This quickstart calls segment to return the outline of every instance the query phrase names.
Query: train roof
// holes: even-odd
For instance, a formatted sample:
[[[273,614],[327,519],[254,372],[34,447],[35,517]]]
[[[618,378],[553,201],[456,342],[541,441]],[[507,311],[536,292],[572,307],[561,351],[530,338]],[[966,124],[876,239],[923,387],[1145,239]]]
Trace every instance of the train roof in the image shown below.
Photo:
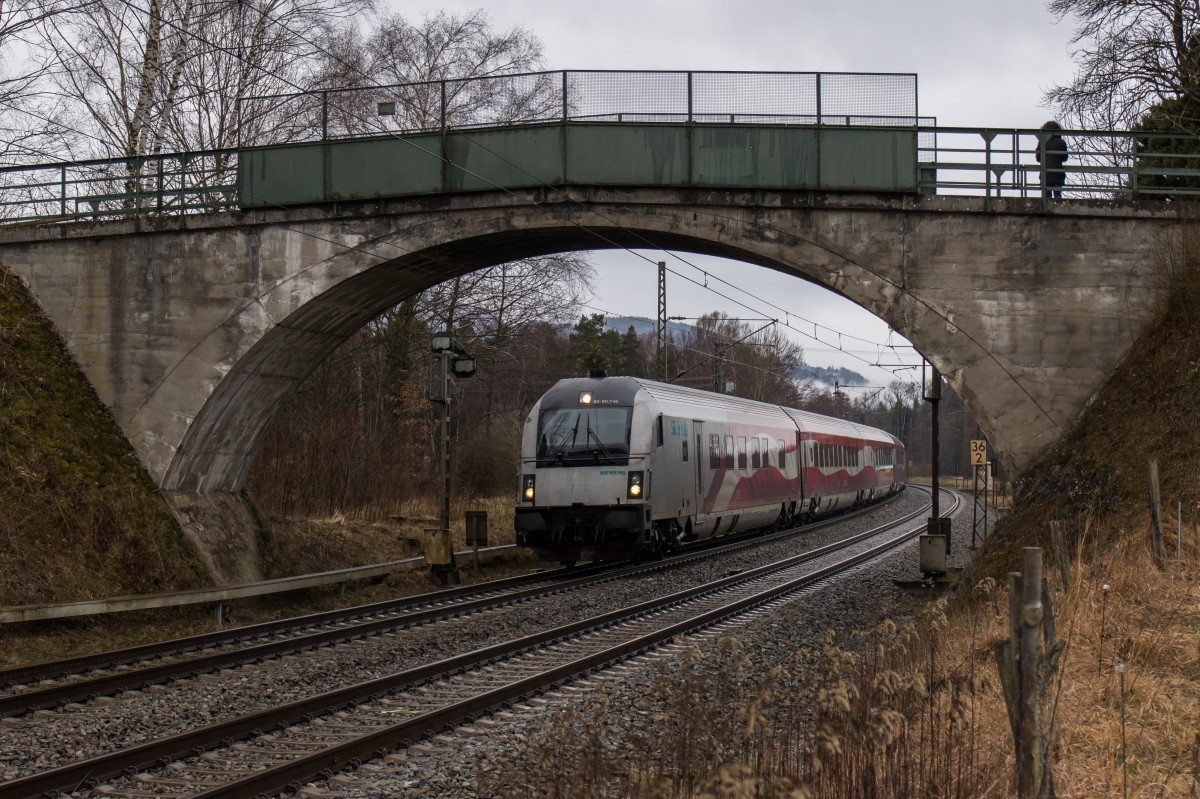
[[[883,430],[837,418],[791,408],[782,408],[794,421],[803,432],[833,435],[843,435],[869,441],[889,443],[898,446],[903,446],[899,439]]]
[[[837,418],[797,409],[686,387],[662,383],[641,378],[631,378],[661,405],[672,406],[703,407],[790,418],[802,432],[846,436],[864,440],[903,446],[899,439],[883,430]]]
[[[607,377],[569,378],[559,381],[544,395],[544,400],[554,403],[574,404],[580,391],[603,388],[604,396],[619,400],[623,404],[632,404],[639,389],[645,391],[659,406],[663,412],[684,417],[692,415],[697,407],[719,411],[751,414],[772,417],[782,422],[792,421],[802,432],[830,435],[839,435],[870,441],[903,446],[899,439],[883,430],[837,418],[763,402],[640,378],[623,376]]]
[[[666,411],[676,413],[681,416],[688,416],[691,408],[705,408],[729,412],[730,411],[774,417],[784,422],[788,421],[786,411],[781,406],[703,390],[663,383],[641,378],[631,378]]]

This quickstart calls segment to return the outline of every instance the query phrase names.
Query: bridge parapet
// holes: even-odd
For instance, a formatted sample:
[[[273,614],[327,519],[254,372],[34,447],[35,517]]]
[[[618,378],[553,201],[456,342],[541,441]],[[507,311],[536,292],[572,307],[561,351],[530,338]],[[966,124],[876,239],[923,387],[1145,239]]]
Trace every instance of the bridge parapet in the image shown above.
[[[1131,209],[1140,203],[1200,198],[1200,137],[1107,131],[1063,131],[1072,156],[1065,167],[1064,203],[1047,202],[1040,191],[1046,175],[1034,156],[1042,130],[922,126],[911,127],[676,124],[635,122],[570,123],[481,128],[444,135],[425,133],[260,148],[164,154],[137,158],[39,164],[0,169],[0,223],[147,219],[418,194],[441,194],[535,187],[553,191],[563,186],[661,185],[756,189],[887,191],[927,195],[983,197],[985,212],[1013,206],[991,203],[996,198],[1035,198],[1038,212],[1085,212],[1097,204],[1073,206],[1070,200],[1088,199]]]
[[[299,93],[239,99],[239,113],[270,133],[269,141],[244,142],[240,148],[0,168],[0,221],[21,222],[153,217],[375,197],[563,185],[667,185],[886,191],[995,197],[1038,197],[1047,174],[1034,155],[1048,134],[1041,130],[936,126],[932,118],[918,116],[915,74],[714,72],[556,71]],[[1064,196],[1126,203],[1200,195],[1200,139],[1188,134],[1062,130],[1069,152]],[[376,167],[405,173],[398,192],[381,189]]]

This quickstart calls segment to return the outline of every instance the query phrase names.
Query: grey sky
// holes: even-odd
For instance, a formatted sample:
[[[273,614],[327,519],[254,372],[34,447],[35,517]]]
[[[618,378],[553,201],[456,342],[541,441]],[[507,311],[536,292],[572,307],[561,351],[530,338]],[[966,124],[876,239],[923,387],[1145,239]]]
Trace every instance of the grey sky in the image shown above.
[[[1044,0],[852,0],[840,2],[808,0],[608,0],[592,3],[563,0],[420,0],[392,3],[389,9],[414,19],[442,9],[452,12],[486,9],[497,28],[524,26],[541,39],[549,69],[682,69],[713,70],[913,72],[918,74],[919,112],[945,125],[1037,128],[1050,114],[1040,103],[1045,90],[1073,74],[1069,52],[1072,20],[1058,21],[1045,10]],[[753,265],[683,253],[682,259],[814,323],[882,344],[890,340],[887,326],[873,315],[819,287]],[[608,312],[650,317],[657,315],[654,265],[628,252],[595,253],[598,277],[593,305]],[[668,276],[668,312],[691,317],[717,308],[733,316],[759,315],[673,276]],[[837,335],[820,330],[824,344],[795,333],[811,364],[845,366],[866,375],[870,384],[885,385],[893,374],[836,351]],[[896,363],[896,357],[842,337],[842,346],[873,362]],[[666,260],[672,269],[699,278],[700,274],[681,260],[660,252],[645,252],[650,261]],[[781,312],[742,295],[747,304],[775,318]],[[811,332],[813,326],[793,319],[793,327]]]

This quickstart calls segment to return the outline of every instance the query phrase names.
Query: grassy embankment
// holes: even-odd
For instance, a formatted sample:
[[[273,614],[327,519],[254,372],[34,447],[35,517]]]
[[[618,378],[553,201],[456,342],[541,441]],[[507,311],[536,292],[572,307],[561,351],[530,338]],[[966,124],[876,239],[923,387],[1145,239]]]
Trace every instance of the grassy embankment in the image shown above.
[[[481,774],[483,785],[507,796],[596,797],[617,794],[645,797],[821,797],[826,799],[1014,796],[1013,745],[992,646],[1009,635],[1005,573],[1020,569],[1022,546],[1043,546],[1059,639],[1066,643],[1044,699],[1050,766],[1057,796],[1187,797],[1200,793],[1200,401],[1200,231],[1191,231],[1179,247],[1165,249],[1161,312],[1067,436],[1022,476],[1013,505],[954,595],[924,609],[912,623],[883,625],[848,642],[829,637],[823,650],[799,652],[773,669],[754,662],[734,639],[724,640],[713,654],[692,650],[683,664],[664,668],[641,712],[649,721],[630,739],[606,724],[603,694],[589,713],[561,712],[530,745],[525,760]],[[1149,550],[1147,459],[1159,459],[1169,558],[1165,569],[1155,568]],[[1049,552],[1049,520],[1060,520],[1071,552],[1067,582]],[[1176,502],[1183,502],[1182,569],[1175,572]],[[1124,683],[1114,667],[1124,665]]]
[[[126,440],[19,279],[0,267],[0,561],[0,605],[32,604],[168,590],[205,585],[203,569],[182,536],[170,512]]]
[[[21,281],[0,266],[0,565],[0,606],[44,603],[179,590],[211,584],[148,474],[141,466],[126,439]],[[269,572],[272,577],[362,565],[419,554],[419,532],[438,511],[433,497],[361,520],[335,516],[324,519],[272,519]],[[210,630],[214,620],[207,607],[193,607],[0,628],[0,668]],[[235,621],[246,622],[430,589],[426,574],[400,574],[384,585],[357,585],[344,597],[336,597],[331,588],[238,602],[233,609]],[[459,549],[464,546],[463,510],[488,510],[493,530],[503,531],[512,500],[507,498],[454,504],[455,538]],[[493,534],[493,543],[512,543],[512,532]],[[467,561],[461,574],[466,582],[475,578]],[[498,569],[528,567],[524,562]]]

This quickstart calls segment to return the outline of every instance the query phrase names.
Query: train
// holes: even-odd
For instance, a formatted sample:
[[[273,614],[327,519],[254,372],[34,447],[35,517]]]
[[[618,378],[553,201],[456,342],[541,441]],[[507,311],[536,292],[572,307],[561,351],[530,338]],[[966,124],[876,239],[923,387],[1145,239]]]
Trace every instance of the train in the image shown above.
[[[514,521],[517,545],[531,549],[538,558],[570,566],[582,561],[655,558],[694,541],[755,530],[785,527],[892,496],[906,487],[905,447],[899,439],[885,431],[801,410],[629,376],[609,376],[599,371],[588,377],[561,379],[534,404],[522,428],[520,473]]]

